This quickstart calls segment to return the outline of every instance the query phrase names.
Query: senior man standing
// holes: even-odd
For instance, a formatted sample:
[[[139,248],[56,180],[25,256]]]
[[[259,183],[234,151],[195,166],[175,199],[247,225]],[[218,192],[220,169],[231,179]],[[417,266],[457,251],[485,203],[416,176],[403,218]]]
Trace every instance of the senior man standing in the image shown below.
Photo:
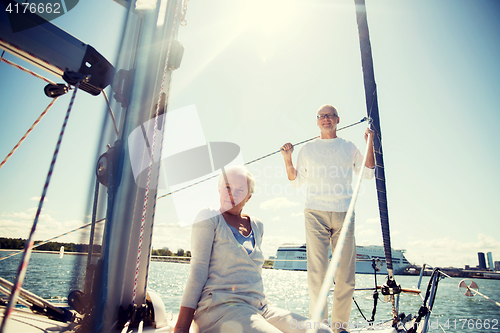
[[[373,130],[367,129],[365,133],[365,139],[369,146],[367,159],[364,169],[362,165],[363,157],[358,148],[351,142],[337,136],[337,129],[340,119],[337,109],[331,105],[322,105],[317,112],[317,124],[320,130],[320,137],[304,145],[299,151],[297,161],[297,169],[292,162],[293,145],[289,142],[280,147],[285,162],[287,175],[293,186],[299,188],[306,183],[307,193],[304,212],[305,218],[307,253],[307,261],[310,315],[312,315],[329,264],[328,257],[328,248],[330,244],[333,254],[352,196],[352,171],[358,174],[363,168],[363,177],[368,179],[373,178],[375,164],[373,146]],[[346,239],[335,280],[335,288],[331,323],[334,331],[338,332],[348,329],[355,283],[355,271],[356,249],[354,231],[354,224],[352,224]],[[328,306],[325,302],[322,314],[323,319],[328,319]]]

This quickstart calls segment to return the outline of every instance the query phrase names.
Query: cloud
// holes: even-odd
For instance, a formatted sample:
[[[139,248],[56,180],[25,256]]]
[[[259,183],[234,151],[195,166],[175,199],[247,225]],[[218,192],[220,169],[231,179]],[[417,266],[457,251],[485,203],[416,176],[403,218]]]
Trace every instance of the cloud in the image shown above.
[[[366,223],[371,224],[380,224],[380,219],[378,218],[368,218],[366,221]]]
[[[378,232],[372,229],[366,228],[365,226],[361,225],[360,226],[356,226],[355,233],[356,233],[356,237],[365,237],[372,238],[372,236],[378,235]]]
[[[304,213],[302,212],[298,212],[300,213],[293,213],[292,212],[291,217],[304,216]]]
[[[279,216],[277,216],[273,218],[272,217],[271,221],[280,221],[281,219],[281,217]]]
[[[407,243],[407,258],[411,261],[415,261],[421,265],[422,261],[428,263],[434,266],[446,266],[462,267],[468,265],[475,267],[478,263],[477,252],[492,252],[494,257],[500,255],[500,242],[492,237],[479,232],[475,241],[460,241],[449,237],[445,237],[430,239],[423,239],[411,241]]]
[[[365,239],[360,241],[356,240],[356,245],[365,246],[376,245],[383,246],[382,242],[380,241],[379,243],[375,243],[371,240]]]
[[[266,210],[271,210],[275,211],[280,209],[283,208],[288,208],[298,206],[300,206],[300,204],[296,202],[293,202],[284,197],[278,197],[264,202],[260,204],[260,208]]]
[[[18,221],[15,223],[20,223],[28,225],[33,223],[37,209],[38,208],[31,208],[26,212],[20,212],[4,213],[0,216],[10,218],[15,220],[13,221]],[[39,223],[42,222],[47,223],[51,223],[55,221],[49,214],[46,214],[42,213],[39,217]]]
[[[2,237],[27,239],[33,224],[37,208],[31,208],[26,211],[6,213],[4,213],[0,216],[0,228]],[[42,213],[39,217],[36,230],[34,236],[34,240],[47,240],[82,226],[84,222],[76,220],[59,221],[47,213]],[[82,243],[88,241],[88,235],[89,229],[87,228],[57,239],[53,241]]]
[[[478,233],[476,241],[464,242],[452,239],[448,237],[439,238],[423,240],[418,240],[410,242],[409,243],[410,246],[418,246],[425,247],[431,249],[443,249],[447,248],[452,249],[457,252],[464,252],[475,251],[479,252],[492,251],[500,251],[500,241],[495,240],[493,237],[480,233]]]
[[[160,249],[166,247],[173,251],[181,248],[186,251],[191,249],[191,226],[184,227],[180,227],[179,223],[166,225],[167,224],[159,225],[155,225],[153,235],[153,249]]]

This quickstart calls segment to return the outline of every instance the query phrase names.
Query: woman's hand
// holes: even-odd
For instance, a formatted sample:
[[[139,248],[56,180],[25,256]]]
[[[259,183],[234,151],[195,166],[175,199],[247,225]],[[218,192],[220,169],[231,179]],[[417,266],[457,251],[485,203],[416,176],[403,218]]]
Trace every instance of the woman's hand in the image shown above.
[[[191,323],[194,317],[195,309],[187,307],[181,306],[180,309],[178,317],[177,322],[174,329],[174,333],[189,333],[189,328],[190,330]]]

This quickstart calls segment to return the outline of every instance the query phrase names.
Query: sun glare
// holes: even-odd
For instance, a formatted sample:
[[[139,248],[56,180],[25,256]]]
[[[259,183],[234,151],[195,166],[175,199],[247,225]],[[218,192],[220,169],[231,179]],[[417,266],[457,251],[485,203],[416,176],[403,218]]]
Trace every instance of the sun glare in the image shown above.
[[[246,12],[246,17],[244,18],[247,22],[247,24],[250,28],[259,30],[262,34],[271,35],[284,31],[293,23],[299,6],[299,2],[295,0],[254,0],[248,2]]]
[[[296,41],[297,26],[303,24],[304,18],[299,15],[304,11],[304,2],[297,0],[248,0],[232,6],[231,16],[222,16],[216,23],[208,24],[204,29],[217,37],[200,62],[191,73],[186,76],[184,81],[177,86],[180,92],[191,82],[215,59],[239,39],[249,41],[252,46],[248,50],[255,54],[264,63],[271,62],[276,55],[283,48],[282,44]],[[230,27],[221,30],[219,26]],[[294,34],[294,38],[289,37]]]
[[[138,10],[152,10],[156,8],[156,6],[157,0],[137,0],[135,5],[135,9]]]
[[[265,63],[271,60],[275,56],[279,49],[278,44],[284,40],[288,34],[289,36],[294,28],[294,24],[299,20],[298,12],[299,13],[300,2],[296,0],[254,0],[246,3],[246,6],[241,18],[245,25],[245,29],[256,38],[256,50],[262,62]]]

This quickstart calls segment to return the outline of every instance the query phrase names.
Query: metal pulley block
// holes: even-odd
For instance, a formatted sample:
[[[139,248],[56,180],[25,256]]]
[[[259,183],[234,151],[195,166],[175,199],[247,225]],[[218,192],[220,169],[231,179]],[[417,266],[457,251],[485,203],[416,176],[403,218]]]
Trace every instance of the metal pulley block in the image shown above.
[[[65,94],[69,91],[69,87],[65,84],[49,84],[44,87],[44,91],[47,97],[54,98],[61,96]]]
[[[183,46],[180,42],[176,40],[172,40],[171,45],[170,53],[168,61],[168,70],[174,70],[179,68],[180,66],[184,51],[184,47]]]
[[[372,264],[371,264],[374,271],[375,272],[379,272],[381,270],[382,262],[379,258],[373,258],[372,260]]]
[[[107,187],[109,183],[109,179],[111,168],[116,169],[117,160],[119,147],[120,147],[121,140],[115,141],[114,147],[109,147],[108,151],[101,155],[98,160],[96,168],[96,174],[98,179],[101,184]]]
[[[395,295],[401,293],[401,286],[397,284],[395,280],[393,279],[388,278],[387,282],[381,287],[381,293],[384,295]]]

